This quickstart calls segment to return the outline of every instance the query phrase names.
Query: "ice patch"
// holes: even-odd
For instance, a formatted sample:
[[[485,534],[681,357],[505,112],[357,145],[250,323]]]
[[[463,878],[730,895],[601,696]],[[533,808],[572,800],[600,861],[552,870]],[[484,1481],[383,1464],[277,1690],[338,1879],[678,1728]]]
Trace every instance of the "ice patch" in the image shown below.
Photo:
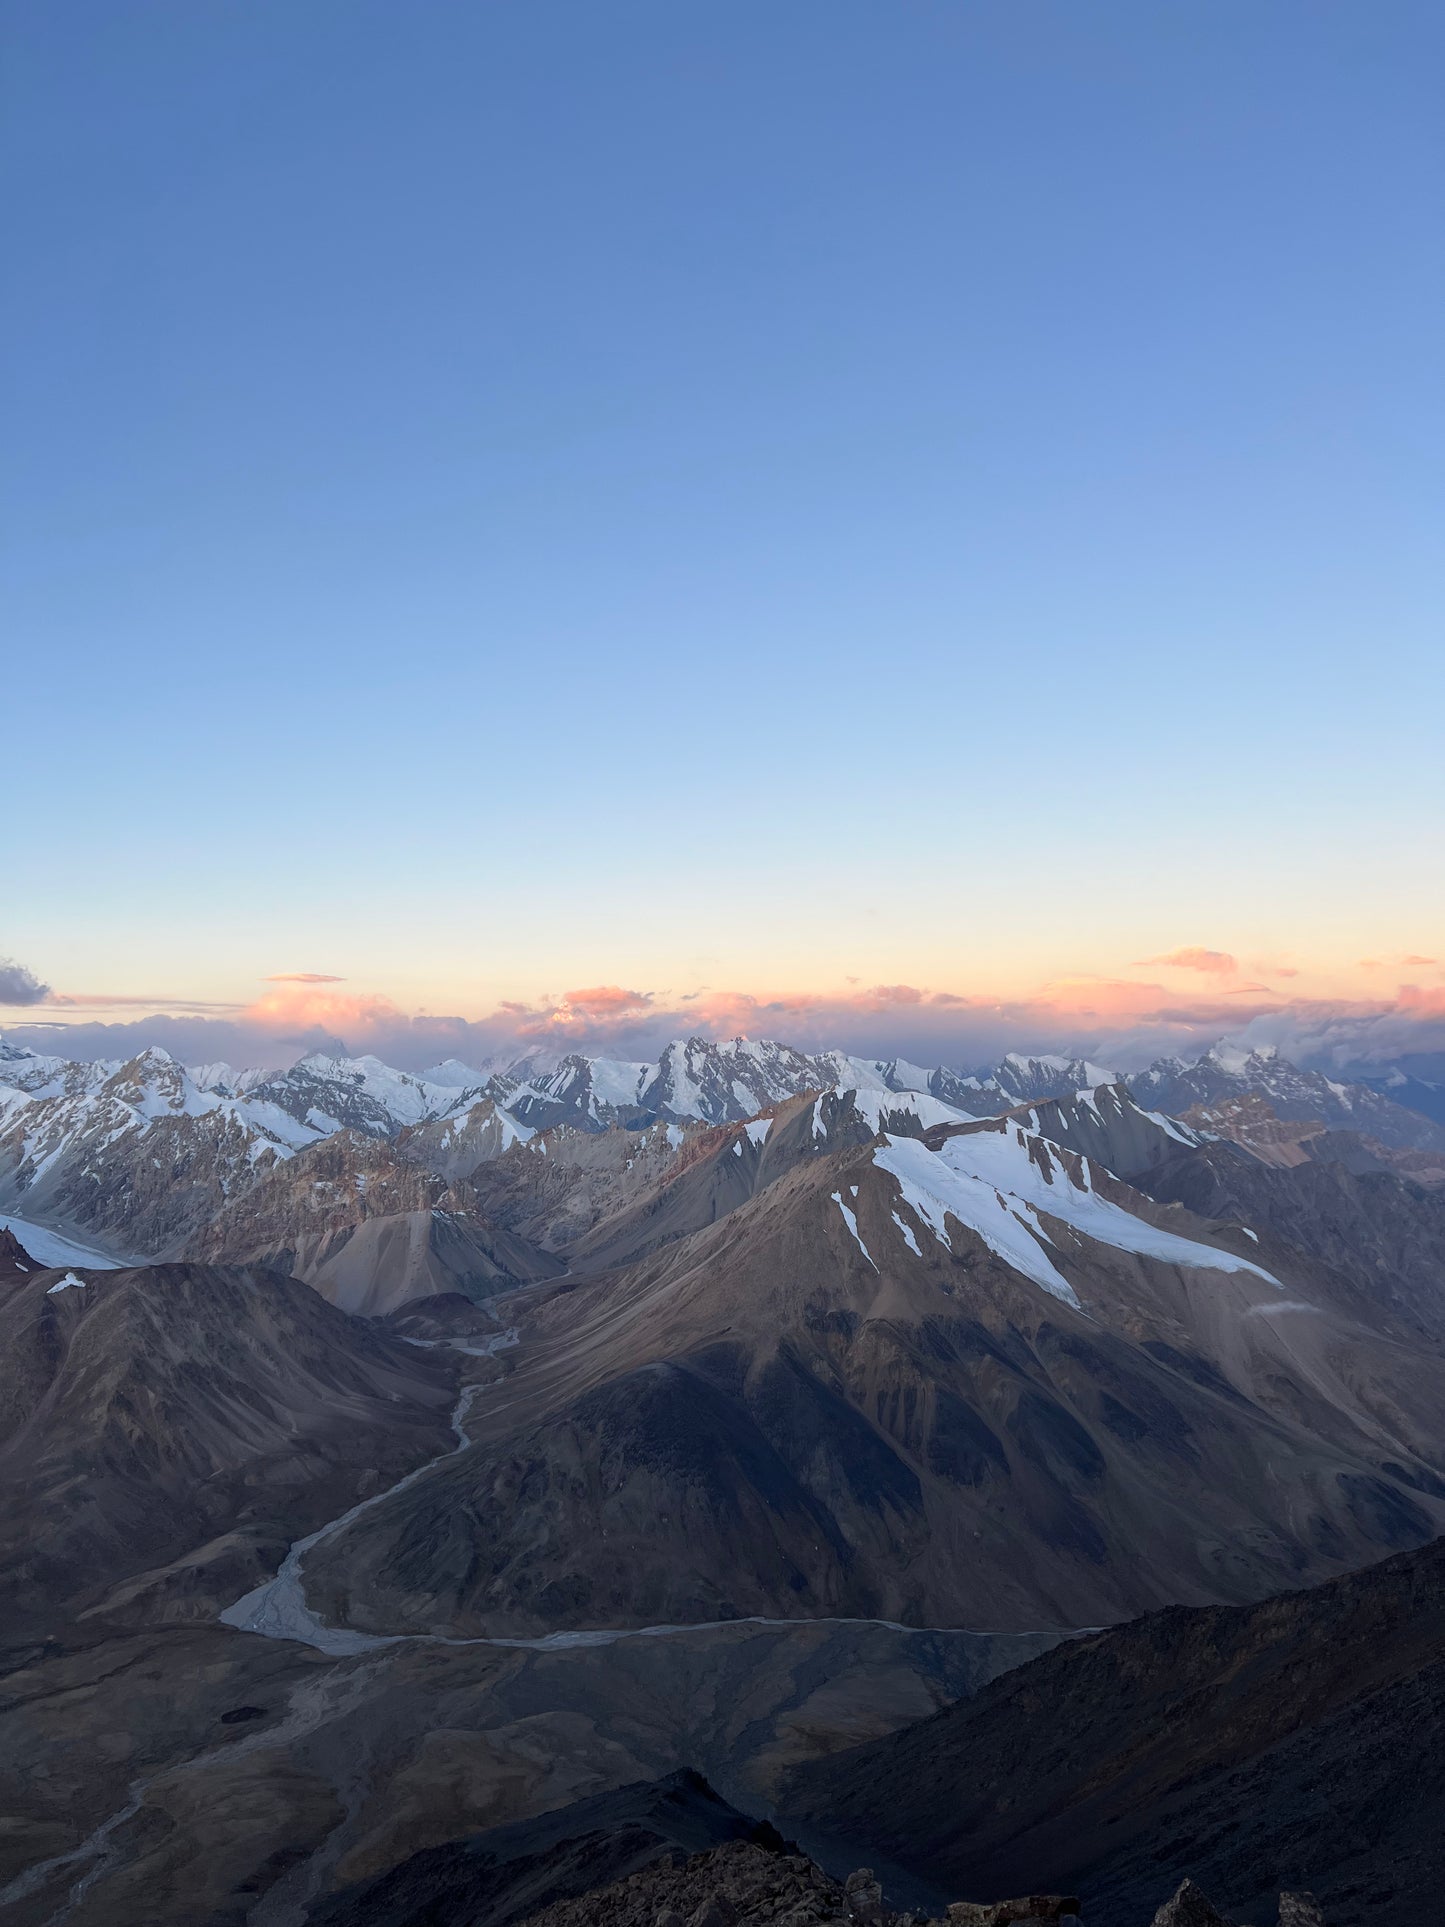
[[[72,1271],[67,1271],[66,1275],[56,1283],[47,1289],[47,1295],[53,1295],[70,1288],[86,1288],[87,1281],[80,1278]]]
[[[878,1268],[859,1232],[855,1213],[843,1200],[841,1192],[835,1192],[832,1195],[833,1201],[837,1203],[851,1234],[865,1257],[876,1272]]]

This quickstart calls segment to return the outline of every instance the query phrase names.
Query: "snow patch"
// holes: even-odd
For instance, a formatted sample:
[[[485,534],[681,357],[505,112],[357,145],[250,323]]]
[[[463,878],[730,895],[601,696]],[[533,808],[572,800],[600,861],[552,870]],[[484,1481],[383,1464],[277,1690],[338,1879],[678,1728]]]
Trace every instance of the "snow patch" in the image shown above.
[[[1280,1282],[1260,1267],[1223,1250],[1160,1229],[1099,1194],[1092,1186],[1087,1159],[1077,1161],[1077,1176],[1055,1146],[1013,1124],[1005,1129],[982,1129],[948,1139],[936,1154],[916,1140],[887,1138],[873,1160],[897,1178],[907,1203],[946,1245],[945,1218],[949,1214],[976,1233],[999,1256],[1043,1288],[1077,1306],[1079,1300],[1043,1246],[1058,1247],[1040,1217],[1053,1219],[1093,1242],[1163,1262],[1193,1268],[1252,1274],[1281,1290]]]
[[[860,1234],[855,1213],[844,1201],[840,1191],[832,1194],[833,1201],[837,1203],[850,1232],[865,1257],[876,1272],[878,1268]]]
[[[21,1218],[0,1215],[0,1230],[9,1230],[40,1267],[47,1269],[78,1265],[91,1269],[122,1269],[122,1262],[48,1228]]]
[[[922,1257],[922,1252],[912,1227],[894,1211],[891,1218],[902,1234],[905,1242],[915,1255]]]

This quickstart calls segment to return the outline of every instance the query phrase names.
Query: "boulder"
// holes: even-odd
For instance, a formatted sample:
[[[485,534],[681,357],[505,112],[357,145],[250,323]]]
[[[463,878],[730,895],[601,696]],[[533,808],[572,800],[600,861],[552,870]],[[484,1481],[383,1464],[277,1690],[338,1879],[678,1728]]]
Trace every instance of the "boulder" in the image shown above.
[[[1318,1901],[1312,1893],[1283,1891],[1279,1896],[1278,1927],[1325,1927],[1324,1917]]]
[[[1153,1927],[1234,1927],[1232,1923],[1215,1909],[1199,1887],[1186,1877],[1172,1897],[1154,1915]]]
[[[844,1891],[849,1919],[869,1927],[879,1927],[885,1918],[883,1889],[870,1868],[860,1868],[849,1875],[844,1883]]]

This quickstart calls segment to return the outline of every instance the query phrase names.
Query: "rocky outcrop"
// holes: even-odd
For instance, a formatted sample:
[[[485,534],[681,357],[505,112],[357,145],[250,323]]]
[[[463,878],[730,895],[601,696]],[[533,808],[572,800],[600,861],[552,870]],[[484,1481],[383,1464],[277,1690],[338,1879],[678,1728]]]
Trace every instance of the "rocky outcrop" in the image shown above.
[[[682,1860],[660,1860],[620,1882],[552,1905],[530,1916],[520,1927],[824,1927],[824,1923],[850,1923],[854,1927],[1085,1927],[1076,1895],[1038,1894],[986,1903],[953,1902],[939,1919],[893,1909],[871,1868],[859,1868],[840,1881],[829,1876],[813,1861],[786,1845],[737,1841]],[[1188,1877],[1154,1915],[1153,1927],[1235,1927]],[[1322,1918],[1309,1896],[1279,1895],[1279,1927],[1324,1927]]]
[[[1047,1927],[1050,1923],[1074,1921],[1079,1914],[1080,1902],[1076,1896],[1032,1895],[990,1903],[955,1902],[949,1906],[946,1916],[947,1927]]]
[[[1172,1897],[1159,1908],[1154,1917],[1152,1927],[1234,1927],[1232,1923],[1217,1911],[1192,1879],[1186,1878]]]
[[[740,1840],[679,1861],[661,1861],[609,1887],[556,1903],[529,1917],[523,1927],[764,1927],[823,1927],[824,1923],[856,1923],[856,1927],[912,1927],[914,1915],[897,1913],[886,1903],[882,1887],[870,1869],[860,1868],[840,1881],[829,1876],[811,1860],[779,1841],[775,1847]],[[979,1914],[979,1927],[1023,1917],[989,1912]],[[1052,1912],[1036,1918],[1053,1922],[1062,1917]]]
[[[0,1284],[24,1279],[42,1268],[30,1255],[10,1229],[0,1227]]]
[[[1287,1891],[1280,1894],[1278,1927],[1326,1927],[1322,1908],[1314,1895],[1307,1892],[1296,1893]]]
[[[1191,1879],[1186,1877],[1173,1895],[1154,1915],[1152,1927],[1236,1927],[1234,1923],[1216,1909],[1201,1888]],[[1283,1891],[1278,1895],[1278,1927],[1325,1927],[1324,1917],[1318,1902],[1312,1894]]]

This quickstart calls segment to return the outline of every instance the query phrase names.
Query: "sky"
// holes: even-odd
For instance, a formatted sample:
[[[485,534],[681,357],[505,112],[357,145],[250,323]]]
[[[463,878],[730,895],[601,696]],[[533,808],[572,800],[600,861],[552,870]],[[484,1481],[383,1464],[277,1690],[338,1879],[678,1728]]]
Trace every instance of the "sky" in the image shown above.
[[[697,1026],[964,1055],[997,1041],[1152,1047],[1245,1024],[1405,1035],[1445,1021],[1441,320],[1445,318],[1445,14],[1411,0],[1094,0],[608,0],[306,0],[9,0],[0,29],[0,134],[10,266],[0,319],[7,446],[0,457],[9,815],[0,921],[0,1025],[71,1024],[77,1049],[167,1037],[255,1056],[319,1035],[416,1056],[534,1034],[591,1044]]]

